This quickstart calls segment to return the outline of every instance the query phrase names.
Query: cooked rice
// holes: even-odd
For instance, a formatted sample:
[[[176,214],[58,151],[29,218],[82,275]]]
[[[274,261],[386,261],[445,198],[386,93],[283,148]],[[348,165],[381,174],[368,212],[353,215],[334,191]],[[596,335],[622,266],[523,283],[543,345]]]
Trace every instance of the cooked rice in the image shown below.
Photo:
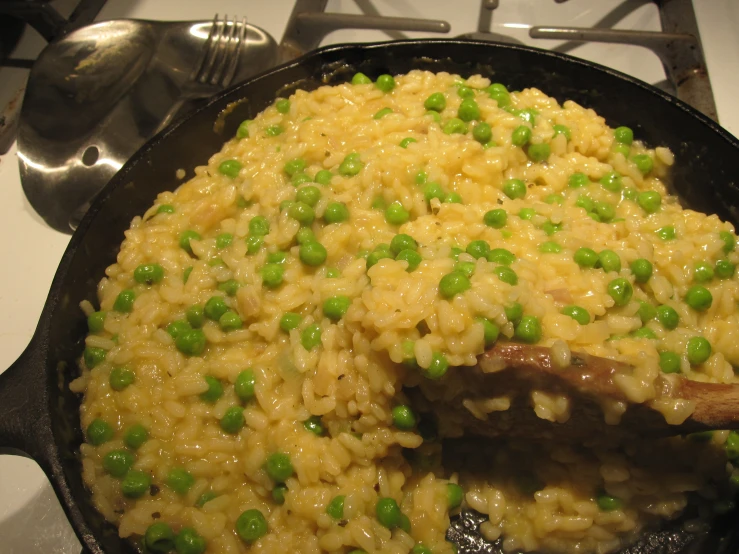
[[[99,511],[119,528],[120,537],[141,537],[154,521],[166,522],[176,531],[191,526],[207,541],[207,553],[334,552],[407,553],[419,542],[436,554],[454,552],[445,535],[450,522],[446,483],[459,481],[466,492],[464,505],[490,517],[479,530],[489,541],[502,537],[504,549],[605,553],[629,543],[646,527],[679,515],[690,501],[709,503],[726,498],[727,463],[722,446],[729,434],[717,432],[708,444],[679,438],[593,449],[519,440],[476,446],[477,455],[491,448],[484,472],[441,466],[441,443],[393,426],[392,408],[407,403],[404,388],[417,386],[439,352],[447,358],[451,379],[459,366],[472,366],[485,348],[482,316],[499,327],[502,342],[513,338],[515,328],[503,309],[516,302],[542,323],[542,346],[550,346],[557,364],[566,372],[572,349],[633,364],[633,375],[619,375],[618,385],[633,403],[653,399],[661,350],[680,352],[682,374],[689,379],[736,383],[733,366],[739,365],[738,280],[715,278],[706,285],[714,299],[708,311],[696,312],[682,301],[698,261],[739,260],[735,252],[724,253],[719,232],[734,230],[715,216],[682,209],[663,184],[673,159],[670,150],[633,143],[630,154],[648,154],[655,167],[645,176],[614,145],[614,132],[598,114],[569,100],[562,105],[535,88],[509,94],[514,108],[537,110],[531,143],[548,142],[552,152],[546,163],[530,163],[524,149],[511,144],[511,133],[524,122],[482,91],[491,81],[478,75],[467,80],[495,142],[483,146],[468,134],[445,134],[423,105],[430,93],[444,92],[443,123],[458,114],[460,76],[416,71],[395,78],[396,88],[387,95],[372,84],[328,86],[292,94],[287,114],[270,106],[248,125],[249,137],[230,141],[175,192],[164,192],[143,216],[134,218],[117,258],[97,287],[100,310],[107,312],[103,330],[87,337],[87,346],[107,350],[105,360],[90,370],[84,365],[72,389],[85,394],[80,416],[84,429],[98,417],[113,426],[115,437],[99,446],[81,445],[84,477]],[[301,264],[295,239],[300,225],[279,207],[297,194],[282,167],[295,158],[306,159],[309,178],[326,168],[335,174],[316,205],[313,231],[329,255],[317,269]],[[181,354],[166,327],[216,294],[245,322],[240,329],[226,332],[210,319],[202,326],[208,345],[201,356]],[[124,447],[123,434],[135,422],[147,428],[151,438],[135,451],[134,469],[149,473],[155,488],[137,500],[123,497],[120,482],[102,468],[105,454]],[[579,268],[572,255],[582,247],[614,250],[623,262],[619,275],[634,284],[633,299],[618,308],[606,289],[617,272]],[[401,231],[415,238],[424,261],[410,273],[406,262],[385,258],[369,268],[364,256]],[[516,286],[502,282],[493,271],[498,264],[453,250],[480,239],[515,253]],[[663,196],[662,209],[649,216],[634,202],[601,187],[597,181],[613,170],[621,174],[624,190],[656,190]],[[681,318],[673,331],[652,320],[646,324],[657,340],[629,336],[640,327],[639,300],[672,306]],[[274,502],[264,460],[275,451],[289,454],[294,468],[282,506]],[[439,295],[439,280],[460,261],[475,264],[469,290],[448,300]],[[541,418],[562,423],[570,416],[568,397],[532,390],[532,406]],[[235,533],[235,523],[242,511],[259,508],[268,521],[268,533],[249,546]],[[393,497],[410,521],[410,531],[384,528],[374,515],[379,497]],[[273,289],[263,287],[261,272],[269,252],[287,251],[283,284]],[[707,362],[692,367],[685,356],[687,340],[696,334],[709,338],[714,350]],[[508,397],[466,400],[465,407],[480,420],[509,408]],[[612,223],[597,222],[576,204],[580,195],[616,206]],[[255,400],[242,404],[232,386],[240,372],[250,366],[256,375]],[[250,220],[258,215],[268,218],[270,229],[257,253],[247,253]],[[323,316],[322,302],[339,294],[352,299],[347,313],[336,323]],[[235,435],[224,433],[218,422],[233,405],[242,406],[246,425]],[[179,495],[165,484],[173,467],[186,469],[196,478],[188,492]],[[464,203],[426,202],[420,180],[458,194]],[[154,262],[165,270],[161,283],[150,286],[133,281],[134,269]],[[388,224],[380,208],[399,201],[412,217],[400,227]],[[639,257],[655,264],[648,284],[636,285],[628,265]],[[324,225],[321,220],[329,202],[346,203],[349,222]],[[117,392],[109,383],[111,369],[124,366],[135,372],[135,383]],[[666,401],[658,406],[672,424],[689,417],[690,404]],[[308,351],[301,343],[301,330],[315,322],[321,327],[321,345]],[[341,176],[336,170],[349,153],[360,153],[362,169],[356,176]],[[501,191],[505,180],[518,177],[527,184],[526,198],[510,199]],[[205,375],[223,382],[224,394],[212,405],[199,399],[208,387]],[[501,230],[483,224],[485,212],[504,207],[509,219]],[[133,311],[121,314],[112,308],[119,292],[134,289]],[[588,310],[592,322],[582,326],[560,309],[574,303]],[[278,325],[282,314],[292,311],[303,316],[299,328],[286,333]],[[327,503],[338,494],[346,495],[341,521],[326,514]],[[191,241],[193,256],[178,245],[182,231],[195,229],[203,239]],[[327,431],[322,437],[307,431],[302,422],[319,415]],[[219,172],[219,163],[234,159],[243,165],[234,179]],[[567,186],[573,172],[583,172],[594,182],[579,190]],[[605,419],[616,423],[626,405],[604,402]],[[240,286],[233,297],[219,291],[218,285],[234,278]],[[603,492],[620,500],[612,510],[598,507]],[[673,225],[677,238],[662,241],[655,231]],[[216,235],[232,233],[232,244],[218,250]],[[539,245],[555,240],[561,251],[542,254]],[[463,432],[441,421],[441,433],[456,437]],[[200,507],[195,504],[206,490],[218,495]],[[555,133],[554,125],[567,125],[572,139]],[[530,220],[517,217],[524,207],[536,210]],[[279,124],[285,132],[267,137],[266,129]],[[372,116],[386,106],[393,112],[377,120]],[[161,205],[172,205],[175,213],[158,213]],[[416,139],[404,149],[398,145],[407,136]],[[545,224],[562,227],[548,237]],[[557,193],[563,202],[547,203]]]

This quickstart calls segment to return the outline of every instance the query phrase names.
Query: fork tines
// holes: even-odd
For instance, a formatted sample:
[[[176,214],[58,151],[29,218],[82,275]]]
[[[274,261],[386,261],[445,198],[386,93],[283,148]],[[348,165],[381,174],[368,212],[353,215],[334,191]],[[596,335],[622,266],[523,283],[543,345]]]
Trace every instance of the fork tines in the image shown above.
[[[230,84],[234,77],[242,48],[246,35],[246,17],[239,20],[237,16],[230,21],[227,14],[222,21],[217,13],[211,25],[205,47],[203,50],[194,80],[200,83],[225,88]]]

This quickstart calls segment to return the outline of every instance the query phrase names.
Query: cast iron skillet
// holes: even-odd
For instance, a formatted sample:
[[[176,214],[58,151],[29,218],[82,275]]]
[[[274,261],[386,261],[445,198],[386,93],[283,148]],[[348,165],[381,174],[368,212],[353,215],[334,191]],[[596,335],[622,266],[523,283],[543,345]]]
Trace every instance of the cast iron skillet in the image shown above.
[[[560,54],[518,46],[454,40],[427,40],[327,47],[240,84],[151,140],[126,164],[99,195],[75,233],[61,261],[35,335],[25,352],[0,378],[0,443],[6,452],[28,455],[37,461],[49,477],[70,520],[85,548],[91,552],[113,554],[136,551],[132,543],[118,539],[116,530],[97,513],[82,482],[79,446],[83,439],[78,413],[80,399],[68,391],[68,384],[78,373],[76,362],[82,350],[87,325],[78,305],[82,299],[94,300],[97,283],[116,256],[124,232],[133,216],[144,213],[160,191],[174,189],[180,182],[174,177],[177,169],[186,169],[187,178],[233,135],[239,123],[263,110],[278,95],[346,81],[359,70],[373,78],[382,73],[402,74],[414,68],[458,73],[464,76],[480,73],[507,85],[512,90],[535,86],[562,102],[569,98],[600,113],[612,126],[628,125],[650,145],[668,145],[678,158],[672,174],[672,185],[686,205],[739,224],[739,141],[710,120],[683,103],[635,79],[597,65]],[[739,540],[728,521],[716,523],[709,532],[691,536],[676,526],[645,535],[643,541],[623,552],[658,553],[736,552]],[[458,522],[451,532],[462,545],[462,552],[499,552],[499,545],[482,544],[468,528],[474,520],[474,513]],[[43,256],[42,245],[34,245]]]

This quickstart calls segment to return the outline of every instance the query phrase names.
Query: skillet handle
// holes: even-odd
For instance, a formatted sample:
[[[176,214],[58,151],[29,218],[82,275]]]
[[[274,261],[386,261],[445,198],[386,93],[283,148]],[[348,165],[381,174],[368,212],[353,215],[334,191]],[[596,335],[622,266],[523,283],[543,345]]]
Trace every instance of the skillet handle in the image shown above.
[[[44,363],[36,336],[28,346],[15,362],[0,375],[0,453],[29,456],[39,462],[44,461],[47,448],[51,439],[50,418],[47,408],[48,394]]]

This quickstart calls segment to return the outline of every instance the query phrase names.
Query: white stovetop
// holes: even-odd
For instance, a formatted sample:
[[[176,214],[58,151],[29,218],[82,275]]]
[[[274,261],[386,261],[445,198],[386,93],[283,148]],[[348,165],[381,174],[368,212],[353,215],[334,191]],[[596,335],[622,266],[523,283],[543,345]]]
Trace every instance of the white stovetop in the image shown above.
[[[54,274],[69,238],[48,228],[26,201],[20,186],[15,147],[0,158],[0,259],[8,260],[0,275],[0,372],[11,364],[26,346],[34,330]],[[77,554],[81,549],[45,477],[36,464],[24,458],[0,455],[0,554]],[[735,32],[739,22],[739,3],[734,0],[693,0],[721,122],[733,134],[739,136],[739,110],[734,99],[739,86],[739,35]],[[210,20],[215,13],[248,16],[250,22],[262,27],[279,41],[293,5],[292,0],[215,0],[208,2],[173,0],[109,0],[98,19],[131,18],[156,19]],[[527,36],[527,27],[532,24],[588,26],[622,0],[571,0],[565,4],[557,4],[552,0],[501,0],[501,9],[494,14],[495,31],[508,32],[527,43],[534,44]],[[447,0],[375,0],[374,5],[381,14],[443,19],[452,23],[452,36],[476,30],[479,0],[460,0],[453,5]],[[661,69],[656,57],[642,50],[635,57],[633,48],[610,45],[582,46],[572,53],[606,64],[649,81],[658,81]],[[658,31],[658,17],[653,4],[638,9],[618,26]],[[383,40],[400,36],[370,31],[340,31],[331,34],[325,43]],[[15,92],[25,75],[24,71],[1,69],[0,74],[0,99]],[[359,14],[358,5],[367,5],[368,1],[330,0],[328,10]],[[22,45],[23,54],[35,56],[43,42],[28,31]],[[538,41],[537,45],[544,47],[557,43]],[[56,0],[62,3],[70,4],[71,0]]]

